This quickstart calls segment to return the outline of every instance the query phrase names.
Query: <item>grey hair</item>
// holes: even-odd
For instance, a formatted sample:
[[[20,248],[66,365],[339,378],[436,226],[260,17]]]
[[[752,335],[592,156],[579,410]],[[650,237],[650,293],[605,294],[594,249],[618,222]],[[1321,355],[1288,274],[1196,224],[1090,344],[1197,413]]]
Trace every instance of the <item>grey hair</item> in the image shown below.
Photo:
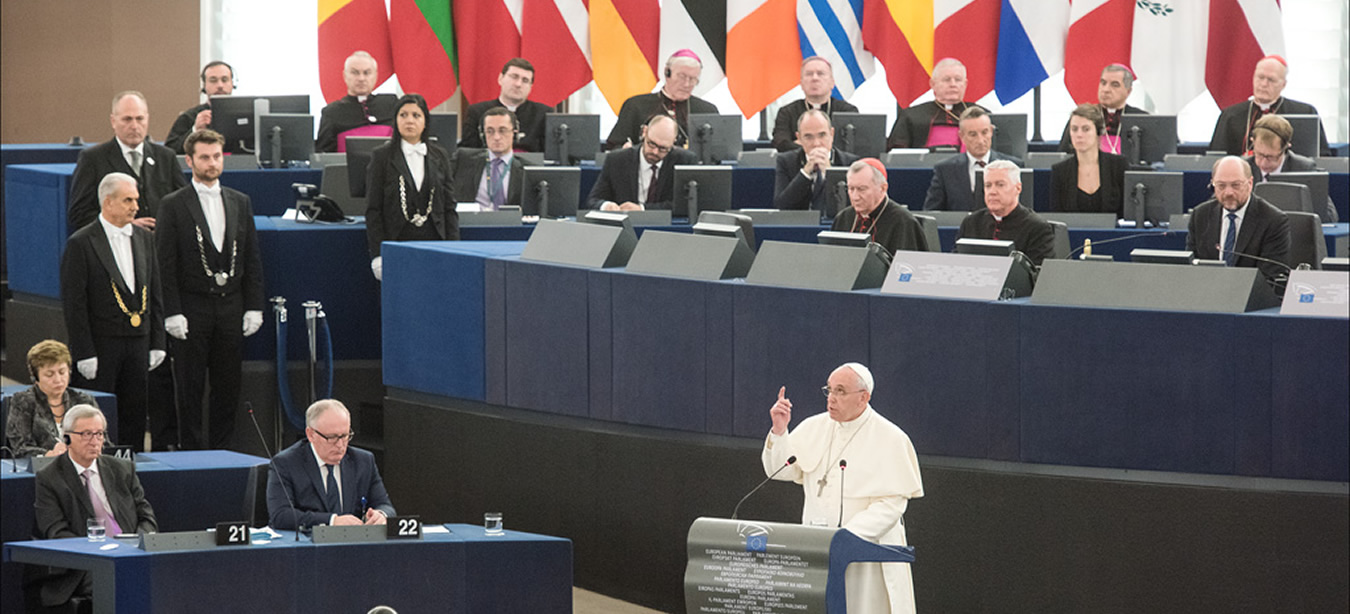
[[[999,170],[1004,170],[1009,172],[1013,182],[1019,186],[1021,183],[1020,173],[1021,169],[1016,164],[1008,160],[996,160],[985,166],[985,172],[986,176],[990,171]]]
[[[350,419],[350,412],[341,401],[334,399],[321,399],[316,401],[307,408],[305,415],[306,426],[312,428],[314,423],[325,413],[331,410],[340,411]]]
[[[881,185],[887,183],[887,177],[881,172],[873,166],[864,160],[857,160],[848,167],[848,175],[852,175],[863,172],[864,169],[871,171],[874,185]]]
[[[98,185],[97,194],[100,206],[117,191],[119,186],[125,183],[136,184],[136,179],[127,174],[119,172],[115,172],[105,175]]]
[[[947,57],[938,61],[934,66],[931,74],[935,76],[940,70],[958,67],[965,69],[965,65],[960,60],[951,57]]]
[[[379,70],[378,66],[378,62],[369,52],[362,50],[358,50],[354,52],[344,60],[344,72],[348,69],[352,61],[358,58],[362,58],[370,60],[377,74]]]
[[[671,69],[677,66],[697,68],[701,71],[702,65],[700,61],[686,56],[678,56],[672,55],[667,61],[665,66],[667,69]]]
[[[103,422],[103,426],[106,430],[107,424],[107,420],[105,415],[98,408],[88,404],[77,404],[69,409],[65,414],[62,421],[62,428],[63,432],[70,432],[76,422],[83,419],[97,416]]]
[[[1131,89],[1135,76],[1130,68],[1120,63],[1114,63],[1106,66],[1102,71],[1102,76],[1109,72],[1119,72],[1123,73],[1122,82],[1127,89]]]
[[[137,98],[148,107],[148,103],[145,97],[141,92],[133,90],[127,90],[118,93],[112,98],[111,112],[115,114],[120,100],[129,96],[133,96]]]
[[[862,384],[867,392],[870,394],[874,391],[874,380],[873,376],[868,368],[860,363],[856,362],[849,362],[840,366],[840,368],[847,368],[853,371],[856,375],[860,384]]]
[[[801,66],[801,70],[804,70],[809,63],[818,61],[824,63],[829,68],[829,72],[833,75],[833,67],[830,61],[825,57],[817,55],[813,55],[802,60]]]

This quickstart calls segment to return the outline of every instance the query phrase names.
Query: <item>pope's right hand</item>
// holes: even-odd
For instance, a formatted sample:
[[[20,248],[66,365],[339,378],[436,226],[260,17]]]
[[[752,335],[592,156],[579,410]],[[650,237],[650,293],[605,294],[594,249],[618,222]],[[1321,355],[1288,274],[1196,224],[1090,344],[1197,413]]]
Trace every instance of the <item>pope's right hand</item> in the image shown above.
[[[771,408],[770,412],[772,423],[772,433],[776,435],[781,435],[785,434],[791,418],[791,411],[792,403],[785,395],[785,386],[780,388],[776,402]]]

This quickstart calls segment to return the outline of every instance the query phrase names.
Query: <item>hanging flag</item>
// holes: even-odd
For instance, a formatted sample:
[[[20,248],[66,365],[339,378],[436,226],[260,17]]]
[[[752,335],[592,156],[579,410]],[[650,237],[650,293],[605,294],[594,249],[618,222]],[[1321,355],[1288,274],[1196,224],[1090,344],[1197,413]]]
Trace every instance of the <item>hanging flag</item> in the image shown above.
[[[401,89],[405,92],[421,94],[432,109],[450,98],[458,87],[455,71],[455,41],[450,2],[446,0],[390,0],[389,31],[394,59]]]
[[[662,62],[680,49],[690,49],[698,55],[702,63],[700,80],[694,91],[695,96],[706,94],[725,78],[723,70],[726,60],[727,30],[727,0],[665,0],[661,8],[659,58]]]
[[[583,0],[540,0],[526,3],[523,10],[521,28],[521,56],[532,63],[535,68],[535,78],[530,98],[553,107],[588,83],[592,79],[590,48],[589,14]]]
[[[1112,63],[1129,64],[1135,0],[1074,0],[1071,6],[1069,28],[1065,46],[1065,84],[1075,103],[1095,103],[1102,69]],[[1136,76],[1146,79],[1147,75],[1136,72]]]
[[[617,114],[625,100],[634,95],[651,92],[657,82],[660,5],[657,0],[590,0],[590,33],[593,79],[613,111]]]
[[[1282,55],[1284,51],[1281,8],[1277,0],[1210,0],[1210,7],[1205,74],[1205,83],[1215,101],[1221,109],[1245,100],[1252,95],[1252,82],[1256,64],[1265,55]]]
[[[797,9],[795,0],[727,0],[726,69],[729,91],[745,118],[750,117],[799,84],[801,58],[797,30]]]
[[[1133,38],[1130,65],[1139,79],[1137,86],[1153,102],[1149,110],[1162,114],[1174,115],[1205,91],[1204,83],[1209,22],[1209,5],[1204,2],[1141,2],[1136,5],[1132,28]]]
[[[519,57],[521,48],[520,21],[523,0],[467,0],[453,3],[453,15],[458,51],[459,80],[467,105],[495,98],[501,93],[498,78],[505,63],[513,57]]]
[[[1005,105],[1019,98],[1054,74],[1063,69],[1065,44],[1069,24],[1070,8],[1068,0],[1003,0],[1001,5],[995,83],[995,90],[1000,103]]]
[[[318,5],[318,66],[321,90],[326,101],[331,102],[348,94],[343,74],[345,60],[355,51],[365,50],[377,61],[379,76],[377,86],[394,74],[395,66],[392,54],[384,0],[319,0]]]
[[[969,101],[977,101],[993,90],[995,78],[995,60],[998,50],[1000,0],[934,0],[934,57],[939,60],[950,57],[959,60],[965,65],[967,73],[967,88],[965,99]]]
[[[834,68],[836,84],[833,96],[842,99],[850,98],[855,89],[874,73],[874,63],[872,54],[864,49],[862,40],[863,0],[797,0],[796,16],[802,57],[820,56],[828,60]]]
[[[929,82],[933,64],[933,15],[931,2],[905,3],[901,0],[864,0],[862,35],[865,48],[884,66],[888,85],[898,103],[906,107],[930,88]]]

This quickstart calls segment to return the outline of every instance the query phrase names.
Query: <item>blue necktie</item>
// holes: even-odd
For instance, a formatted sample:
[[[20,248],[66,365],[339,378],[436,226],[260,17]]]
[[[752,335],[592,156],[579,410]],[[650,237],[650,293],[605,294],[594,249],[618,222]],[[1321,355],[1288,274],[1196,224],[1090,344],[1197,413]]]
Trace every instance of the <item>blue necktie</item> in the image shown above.
[[[325,502],[330,513],[342,514],[340,494],[334,471],[334,465],[326,464],[325,467],[327,471]]]
[[[492,162],[490,170],[489,185],[489,196],[493,210],[498,210],[505,204],[505,195],[502,184],[504,161],[502,158],[494,158]]]
[[[1228,267],[1234,266],[1237,255],[1233,251],[1235,245],[1237,233],[1237,217],[1236,213],[1231,212],[1227,214],[1229,222],[1223,245],[1223,258]]]

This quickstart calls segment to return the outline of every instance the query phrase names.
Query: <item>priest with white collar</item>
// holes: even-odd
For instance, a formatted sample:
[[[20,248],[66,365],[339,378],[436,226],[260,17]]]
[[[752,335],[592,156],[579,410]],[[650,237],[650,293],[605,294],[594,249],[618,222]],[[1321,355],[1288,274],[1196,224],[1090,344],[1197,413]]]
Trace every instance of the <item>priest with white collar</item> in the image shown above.
[[[792,404],[783,387],[769,413],[773,424],[762,453],[763,468],[768,475],[784,467],[789,457],[796,456],[797,461],[776,475],[776,479],[802,483],[804,496],[802,524],[844,528],[863,538],[887,545],[906,545],[903,517],[909,499],[924,496],[916,454],[908,435],[870,406],[874,382],[871,372],[861,363],[851,362],[834,369],[822,391],[827,398],[827,411],[806,418],[790,433],[787,428],[792,416]],[[848,613],[914,612],[912,579],[908,563],[859,563],[849,566],[845,576]]]

